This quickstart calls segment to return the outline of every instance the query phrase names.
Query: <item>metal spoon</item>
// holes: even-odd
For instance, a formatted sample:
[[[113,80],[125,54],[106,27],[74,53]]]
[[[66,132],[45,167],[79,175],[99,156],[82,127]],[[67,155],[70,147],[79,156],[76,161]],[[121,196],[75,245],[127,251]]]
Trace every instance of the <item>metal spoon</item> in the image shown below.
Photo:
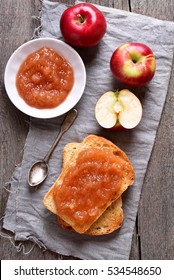
[[[57,137],[49,150],[43,159],[34,163],[31,167],[28,174],[28,184],[33,187],[38,185],[42,183],[46,178],[48,174],[48,162],[51,155],[56,146],[59,142],[63,134],[68,130],[75,120],[78,114],[77,110],[75,109],[71,109],[73,110],[69,111],[63,122],[61,126],[60,131]]]

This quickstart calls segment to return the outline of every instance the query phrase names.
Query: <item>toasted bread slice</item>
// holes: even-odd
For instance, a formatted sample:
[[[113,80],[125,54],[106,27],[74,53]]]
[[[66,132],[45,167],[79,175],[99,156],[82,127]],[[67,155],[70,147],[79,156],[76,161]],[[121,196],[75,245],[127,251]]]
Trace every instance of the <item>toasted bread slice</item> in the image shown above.
[[[124,152],[111,142],[102,137],[97,136],[93,135],[90,135],[84,139],[82,143],[77,144],[71,143],[65,146],[63,154],[63,159],[65,159],[68,150],[71,160],[69,161],[65,160],[62,171],[60,175],[54,184],[45,196],[44,199],[44,203],[45,207],[51,211],[56,214],[77,232],[82,233],[87,232],[94,222],[98,220],[99,218],[112,203],[118,199],[121,195],[128,187],[128,186],[133,184],[135,173],[134,175],[134,170],[132,165]],[[96,216],[93,217],[93,220],[84,224],[78,224],[77,222],[66,216],[61,215],[58,212],[53,196],[54,196],[54,191],[57,191],[57,186],[62,185],[64,179],[68,173],[70,169],[75,167],[77,159],[79,154],[84,152],[87,148],[96,148],[101,150],[105,152],[112,152],[115,158],[119,158],[122,162],[121,184],[117,191],[113,194],[112,198],[108,200],[102,208],[100,208]]]
[[[94,222],[90,228],[85,232],[85,234],[92,235],[101,235],[108,234],[120,228],[123,222],[124,214],[123,216],[122,204],[122,200],[120,196],[118,199],[111,204],[99,218],[98,220]],[[70,143],[65,146],[65,147],[63,151],[63,168],[67,167],[66,166],[69,162],[78,148],[80,144],[81,143]],[[65,222],[65,221],[58,217],[58,221],[62,228],[66,230],[73,230],[71,226]],[[56,206],[54,202],[51,197],[51,196],[48,197],[51,198],[49,202],[53,213],[57,214]],[[48,203],[48,201],[45,202]]]
[[[124,216],[122,208],[122,200],[121,195],[117,200],[112,203],[99,218],[99,219],[94,222],[91,226],[85,233],[85,234],[90,235],[101,235],[108,234],[120,228],[123,222]],[[63,153],[63,168],[66,166],[73,156],[73,155],[78,148],[80,144],[81,143],[70,143],[65,146]],[[73,230],[72,227],[59,217],[58,218],[58,222],[64,230]]]

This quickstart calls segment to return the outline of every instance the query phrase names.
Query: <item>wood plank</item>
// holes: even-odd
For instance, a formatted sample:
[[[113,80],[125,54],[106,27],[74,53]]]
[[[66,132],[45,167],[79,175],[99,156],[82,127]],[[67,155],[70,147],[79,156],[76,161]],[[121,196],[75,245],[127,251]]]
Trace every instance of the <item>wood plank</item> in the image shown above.
[[[112,7],[117,9],[126,10],[128,11],[129,9],[129,1],[127,0],[126,1],[122,0],[107,0],[109,1],[101,0],[91,0],[90,3],[98,4],[101,5],[109,7]]]
[[[157,0],[159,1],[153,0],[149,1],[141,0],[130,0],[130,4],[131,10],[132,12],[139,13],[145,15],[154,17],[160,19],[164,20],[168,20],[173,21],[174,19],[174,12],[173,14],[174,6],[174,1],[170,1]]]
[[[173,95],[174,87],[174,66],[171,78],[172,77],[171,81],[165,106],[158,131],[155,144],[149,165],[149,167],[143,188],[139,210],[139,232],[141,239],[141,253],[142,259],[174,259],[174,202],[174,191],[173,187],[174,175],[173,168],[174,162],[173,158],[174,150],[174,117],[173,113],[174,101]]]
[[[173,205],[174,197],[174,191],[173,187],[174,175],[173,168],[174,162],[173,158],[174,150],[174,117],[173,113],[174,101],[173,95],[174,87],[174,68],[173,70],[166,102],[157,135],[156,140],[146,176],[139,207],[138,220],[138,232],[140,236],[141,248],[141,259],[174,259],[174,203]],[[173,10],[174,2],[172,1],[165,1],[161,0],[157,1],[147,1],[145,6],[145,1],[131,0],[131,10],[134,12],[143,14],[164,20],[174,20]]]
[[[82,1],[85,2],[89,2],[95,4],[102,5],[104,6],[111,7],[124,10],[129,10],[129,0],[106,0],[108,1],[102,0],[92,0],[88,1]],[[67,3],[68,5],[76,3],[75,2],[75,0],[61,0],[58,2]],[[56,0],[55,1],[53,0],[53,2],[56,2]]]

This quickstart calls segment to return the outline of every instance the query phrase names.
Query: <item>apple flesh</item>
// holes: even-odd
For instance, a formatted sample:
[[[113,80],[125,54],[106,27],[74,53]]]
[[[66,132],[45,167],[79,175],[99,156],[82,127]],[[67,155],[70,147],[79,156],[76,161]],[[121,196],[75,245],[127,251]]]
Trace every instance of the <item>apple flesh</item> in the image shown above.
[[[83,48],[90,47],[97,45],[100,41],[104,35],[106,31],[106,21],[105,17],[101,11],[93,5],[88,3],[80,3],[66,9],[62,14],[60,20],[60,29],[63,36],[66,42],[74,46]]]
[[[96,119],[100,125],[104,128],[111,129],[131,129],[137,126],[139,123],[142,117],[142,107],[141,103],[137,97],[131,92],[127,89],[122,89],[124,90],[116,91],[109,91],[103,94],[99,99],[96,104],[95,109],[95,115]]]
[[[132,42],[123,45],[117,48],[113,53],[110,60],[110,68],[113,74],[118,80],[127,85],[136,87],[138,86],[142,86],[148,83],[153,77],[155,73],[156,66],[156,62],[155,57],[151,49],[146,45],[141,43]]]

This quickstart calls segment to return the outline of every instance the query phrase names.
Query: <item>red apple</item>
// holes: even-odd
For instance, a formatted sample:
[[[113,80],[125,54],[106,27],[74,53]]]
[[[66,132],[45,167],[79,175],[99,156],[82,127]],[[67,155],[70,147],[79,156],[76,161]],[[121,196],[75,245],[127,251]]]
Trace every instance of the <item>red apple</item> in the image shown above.
[[[100,41],[104,35],[106,31],[106,21],[104,16],[102,12],[97,8],[93,5],[88,3],[80,3],[66,9],[61,16],[60,23],[60,29],[64,38],[66,42],[74,46],[83,47],[91,47],[97,45]]]
[[[147,45],[140,43],[131,42],[123,45],[117,48],[112,55],[110,61],[110,67],[113,74],[118,80],[127,85],[132,86],[140,86],[144,85],[150,81],[153,77],[155,72],[156,66],[156,62],[155,57],[152,51]]]
[[[140,121],[142,117],[142,106],[138,98],[131,92],[127,89],[122,89],[124,90],[116,91],[109,91],[103,94],[99,99],[96,104],[95,109],[95,115],[96,119],[100,125],[104,128],[111,129],[131,129],[137,126]]]

